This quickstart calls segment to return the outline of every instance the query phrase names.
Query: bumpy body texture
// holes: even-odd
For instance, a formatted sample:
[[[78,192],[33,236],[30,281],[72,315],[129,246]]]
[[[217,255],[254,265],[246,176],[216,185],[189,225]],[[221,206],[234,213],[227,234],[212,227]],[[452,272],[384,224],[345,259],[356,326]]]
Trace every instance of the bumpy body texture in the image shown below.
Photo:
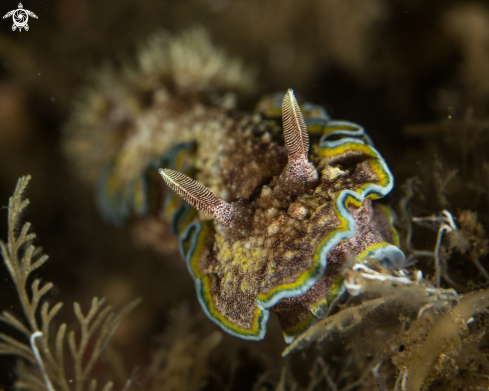
[[[66,146],[78,166],[100,171],[98,196],[104,216],[117,224],[146,224],[148,235],[160,240],[165,231],[159,236],[149,232],[163,226],[166,219],[178,240],[178,246],[195,281],[199,300],[208,316],[229,333],[243,338],[256,340],[263,338],[270,311],[277,313],[287,342],[317,320],[326,316],[332,303],[343,291],[342,268],[345,264],[371,258],[393,266],[401,264],[405,256],[397,247],[397,237],[388,208],[373,204],[372,200],[382,197],[392,189],[393,178],[385,162],[361,127],[347,121],[332,121],[322,107],[306,103],[299,104],[291,90],[284,94],[270,95],[259,101],[253,114],[239,113],[229,92],[251,87],[250,79],[228,78],[223,82],[209,81],[205,74],[194,84],[168,84],[168,79],[184,76],[172,74],[172,67],[163,67],[160,86],[152,92],[151,103],[130,112],[123,106],[124,125],[105,124],[106,139],[117,144],[110,153],[98,154],[99,161],[87,162],[80,152],[98,147],[81,140],[81,134],[96,133],[93,120],[70,125]],[[174,192],[169,192],[157,174],[157,169]],[[123,92],[130,97],[132,85]],[[189,50],[181,40],[182,51]],[[176,44],[171,40],[165,43],[170,46]]]

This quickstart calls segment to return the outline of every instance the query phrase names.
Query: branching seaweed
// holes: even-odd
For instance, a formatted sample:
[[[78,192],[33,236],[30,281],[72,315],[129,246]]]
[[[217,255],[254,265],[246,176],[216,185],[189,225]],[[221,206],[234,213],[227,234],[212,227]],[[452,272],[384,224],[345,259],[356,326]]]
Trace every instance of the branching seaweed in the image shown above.
[[[484,228],[477,218],[477,213],[467,210],[463,211],[461,211],[457,219],[459,227],[459,229],[451,232],[447,235],[449,240],[448,249],[450,252],[456,250],[463,254],[467,254],[470,259],[474,264],[484,278],[489,282],[489,274],[479,260],[489,253],[489,241]]]
[[[412,242],[413,230],[411,209],[409,205],[412,199],[416,194],[421,197],[423,197],[419,190],[421,182],[418,177],[411,177],[403,184],[402,188],[404,195],[399,201],[398,206],[399,219],[398,224],[403,234],[401,236],[401,247],[410,258],[423,256],[432,257],[434,253],[427,251],[423,251],[417,250],[412,247]]]
[[[489,290],[483,290],[470,295],[464,298],[447,314],[442,317],[432,328],[426,336],[424,343],[417,347],[412,349],[404,371],[406,380],[404,389],[408,391],[416,391],[425,389],[428,384],[426,381],[436,362],[440,355],[449,348],[456,348],[457,344],[453,342],[466,330],[468,320],[474,315],[489,306]]]
[[[314,342],[340,334],[350,333],[382,307],[400,314],[401,326],[396,337],[391,336],[384,344],[384,352],[399,371],[394,386],[394,390],[412,391],[428,389],[432,381],[439,379],[446,366],[444,363],[453,361],[456,368],[465,360],[474,361],[474,354],[479,354],[479,337],[470,338],[467,325],[473,322],[476,314],[485,311],[489,304],[489,290],[483,290],[460,297],[453,289],[443,289],[434,287],[429,281],[422,278],[421,272],[393,271],[383,270],[377,265],[358,264],[344,272],[345,286],[351,295],[382,295],[372,299],[365,296],[360,304],[349,306],[315,324],[299,336],[288,346],[283,355],[302,349]],[[361,385],[371,372],[379,389],[386,389],[385,383],[378,372],[380,361],[372,361],[364,366],[363,375],[357,381],[343,388],[337,386],[341,380],[338,376],[332,378],[327,370],[320,377],[328,384],[329,389],[345,390]],[[470,371],[476,376],[480,370],[475,364]],[[467,349],[470,343],[473,349],[470,353],[463,353],[463,347]],[[406,317],[401,314],[413,314],[413,310],[417,311],[417,316]],[[386,333],[377,330],[385,339]],[[347,360],[342,363],[343,368],[347,367]]]
[[[302,349],[314,342],[323,340],[335,333],[346,333],[367,319],[367,316],[381,306],[386,306],[392,303],[398,303],[403,304],[398,308],[407,307],[421,311],[434,305],[441,307],[456,299],[457,295],[455,291],[448,289],[436,289],[426,280],[422,278],[422,274],[418,271],[408,275],[403,271],[392,271],[382,270],[378,271],[359,263],[350,270],[346,270],[344,274],[345,279],[344,283],[347,290],[353,297],[362,294],[373,294],[382,296],[376,298],[363,300],[360,304],[345,308],[334,314],[318,322],[296,338],[284,351],[282,355],[285,356],[296,350]]]
[[[439,215],[434,215],[426,217],[415,217],[411,220],[418,224],[438,229],[437,238],[433,254],[435,266],[435,278],[436,286],[440,287],[441,281],[441,277],[452,287],[460,291],[464,288],[461,284],[454,281],[448,272],[448,266],[447,262],[453,251],[458,251],[463,254],[467,254],[482,276],[489,281],[489,274],[480,261],[480,258],[485,256],[489,251],[489,243],[484,229],[481,223],[477,221],[477,214],[470,211],[462,211],[457,219],[460,224],[459,228],[455,223],[454,217],[449,211],[445,210]],[[445,232],[448,240],[446,246],[442,245],[442,241]]]
[[[433,168],[433,176],[437,199],[440,204],[442,208],[448,208],[450,203],[447,197],[448,192],[447,188],[450,183],[456,176],[459,172],[458,168],[449,171],[445,171],[443,164],[439,157],[435,155],[435,158]]]
[[[152,363],[146,375],[151,384],[147,389],[151,391],[165,390],[174,391],[199,390],[208,381],[207,377],[209,356],[221,342],[223,337],[222,332],[214,331],[204,336],[199,336],[192,330],[197,318],[192,316],[187,306],[182,306],[173,311],[171,325],[164,334],[161,339],[160,345],[154,353]]]
[[[14,355],[24,360],[29,365],[19,364],[19,378],[15,385],[16,389],[45,390],[82,391],[86,390],[93,391],[97,390],[97,379],[89,379],[93,368],[124,318],[141,300],[132,300],[116,312],[111,306],[105,305],[105,299],[94,298],[88,313],[84,315],[79,303],[74,302],[74,311],[80,326],[80,337],[78,342],[74,330],[69,331],[67,339],[71,356],[70,360],[65,359],[64,354],[67,326],[65,322],[56,328],[56,334],[52,337],[53,319],[63,307],[61,301],[52,306],[43,298],[54,285],[50,282],[42,284],[40,279],[35,279],[30,286],[29,294],[28,281],[32,273],[48,260],[48,256],[41,254],[41,250],[33,245],[35,234],[30,232],[30,223],[24,223],[19,231],[21,216],[30,202],[22,196],[30,180],[30,175],[19,178],[14,194],[9,200],[8,213],[8,243],[0,242],[2,257],[16,289],[25,318],[25,322],[10,312],[4,311],[0,316],[0,320],[18,331],[28,343],[3,333],[0,334],[0,354]],[[114,384],[109,381],[102,387],[102,391],[110,391]],[[67,372],[74,371],[73,381],[68,381]],[[73,370],[65,367],[67,363],[73,363]]]
[[[415,217],[411,220],[418,223],[424,223],[428,222],[434,224],[439,225],[435,247],[433,254],[435,262],[435,282],[437,287],[439,288],[441,284],[441,276],[443,275],[444,279],[452,286],[458,286],[449,276],[447,270],[446,259],[441,264],[440,253],[440,249],[444,232],[451,232],[457,230],[457,228],[452,215],[449,211],[445,210],[441,214],[441,216]]]

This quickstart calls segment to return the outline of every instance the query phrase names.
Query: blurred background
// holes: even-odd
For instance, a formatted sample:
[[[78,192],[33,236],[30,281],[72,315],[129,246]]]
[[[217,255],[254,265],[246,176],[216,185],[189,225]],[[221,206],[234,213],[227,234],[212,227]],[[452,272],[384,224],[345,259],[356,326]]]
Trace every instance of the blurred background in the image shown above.
[[[487,151],[489,135],[489,4],[485,1],[451,0],[301,0],[169,0],[165,1],[25,0],[22,5],[39,17],[29,19],[29,31],[12,31],[11,17],[0,21],[0,237],[6,239],[7,229],[6,205],[19,176],[29,174],[33,176],[28,193],[31,205],[25,218],[32,223],[40,243],[51,260],[39,271],[43,280],[55,282],[52,299],[66,303],[61,315],[68,323],[73,320],[70,302],[79,301],[86,309],[92,296],[105,296],[116,305],[140,295],[145,302],[115,336],[114,344],[128,356],[129,368],[148,363],[158,335],[171,321],[172,313],[183,304],[190,314],[201,312],[195,297],[193,283],[181,260],[165,259],[148,249],[135,247],[127,233],[103,222],[95,208],[93,190],[73,175],[60,147],[62,129],[72,107],[73,98],[84,84],[87,74],[108,61],[123,62],[133,58],[136,45],[158,30],[177,32],[200,25],[209,31],[214,43],[258,70],[259,89],[256,96],[292,88],[303,98],[326,107],[333,118],[349,120],[363,125],[392,169],[397,185],[388,201],[395,203],[402,197],[402,184],[410,177],[419,176],[419,201],[414,208],[418,215],[430,214],[448,208],[453,212],[466,207],[479,213],[480,220],[488,226],[489,170]],[[265,342],[259,356],[237,353],[250,380],[241,388],[249,390],[265,362],[276,360],[283,345],[281,334],[269,332]],[[0,309],[20,310],[13,287],[4,268],[0,266]],[[14,359],[0,355],[0,389],[8,390],[13,380]],[[0,6],[1,15],[18,7],[17,1],[3,0]],[[202,322],[212,330],[212,323],[203,317]]]

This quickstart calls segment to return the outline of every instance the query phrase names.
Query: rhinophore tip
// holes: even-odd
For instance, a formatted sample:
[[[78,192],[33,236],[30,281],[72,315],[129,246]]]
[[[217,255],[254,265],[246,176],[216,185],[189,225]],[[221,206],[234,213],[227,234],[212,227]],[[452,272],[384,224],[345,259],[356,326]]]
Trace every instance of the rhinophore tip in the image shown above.
[[[304,181],[314,180],[318,178],[317,172],[313,166],[308,160],[309,140],[307,129],[299,106],[295,97],[292,89],[289,89],[283,100],[282,107],[282,114],[285,144],[288,155],[288,162],[287,171],[290,176],[297,180]]]
[[[212,215],[215,220],[220,224],[227,227],[231,222],[235,214],[235,209],[233,205],[220,199],[205,186],[179,172],[169,169],[160,169],[158,171],[169,187],[187,202],[194,207]]]

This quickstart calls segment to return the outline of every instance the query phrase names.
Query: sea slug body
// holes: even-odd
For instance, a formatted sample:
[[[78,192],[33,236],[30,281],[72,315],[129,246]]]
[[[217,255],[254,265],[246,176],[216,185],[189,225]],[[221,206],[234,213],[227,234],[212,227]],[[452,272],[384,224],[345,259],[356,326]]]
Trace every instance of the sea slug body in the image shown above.
[[[112,152],[90,167],[100,171],[98,193],[99,204],[105,217],[119,225],[138,223],[156,221],[162,226],[167,219],[171,230],[178,238],[179,249],[195,282],[198,298],[206,314],[228,333],[245,339],[259,340],[264,337],[270,312],[278,314],[286,341],[289,342],[318,319],[327,316],[331,303],[343,292],[342,269],[346,263],[372,258],[392,268],[402,264],[405,255],[399,250],[397,237],[388,208],[371,202],[391,192],[394,177],[362,127],[351,122],[332,120],[322,107],[308,103],[299,104],[292,91],[268,96],[259,101],[253,116],[239,112],[226,90],[235,91],[252,83],[230,74],[224,82],[214,74],[201,76],[194,84],[184,83],[182,73],[175,74],[175,66],[161,66],[161,84],[148,106],[129,110],[124,102],[124,124],[113,127],[107,138],[117,142]],[[67,152],[78,166],[88,165],[81,151],[97,147],[81,143],[75,127],[79,122],[72,124],[67,135]],[[167,58],[168,63],[180,61],[163,49],[158,58]],[[160,44],[171,48],[177,45],[175,37]],[[176,91],[164,84],[169,78],[175,81]],[[208,93],[211,85],[222,87],[219,93]],[[174,192],[169,192],[157,174],[157,170]],[[200,33],[194,33],[203,48],[207,47]],[[178,43],[181,52],[189,49],[182,39]],[[125,87],[124,94],[131,96],[131,87]],[[228,64],[220,56],[223,69]],[[214,49],[208,48],[211,57]]]
[[[189,203],[215,216],[215,220],[201,220],[179,227],[181,251],[195,280],[199,300],[207,315],[229,333],[243,338],[257,340],[263,338],[270,310],[278,314],[286,340],[289,342],[317,319],[326,316],[330,304],[342,291],[340,271],[343,263],[355,257],[356,262],[368,257],[394,265],[402,261],[404,255],[395,245],[395,231],[389,223],[383,209],[372,206],[371,199],[381,198],[392,189],[393,179],[384,161],[360,127],[346,122],[330,121],[325,124],[323,135],[310,158],[308,153],[309,137],[301,111],[290,89],[283,100],[285,146],[289,163],[249,198],[239,198],[230,202],[220,200],[208,189],[196,188],[201,185],[168,169],[159,170],[165,181]],[[229,219],[220,220],[222,202],[229,211]]]

